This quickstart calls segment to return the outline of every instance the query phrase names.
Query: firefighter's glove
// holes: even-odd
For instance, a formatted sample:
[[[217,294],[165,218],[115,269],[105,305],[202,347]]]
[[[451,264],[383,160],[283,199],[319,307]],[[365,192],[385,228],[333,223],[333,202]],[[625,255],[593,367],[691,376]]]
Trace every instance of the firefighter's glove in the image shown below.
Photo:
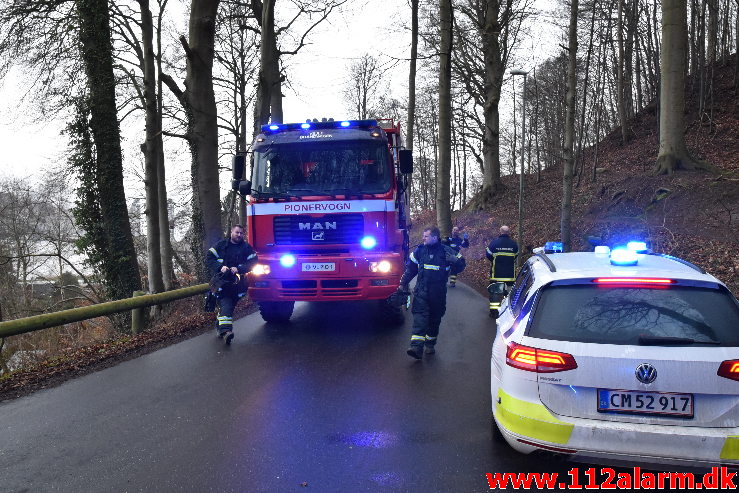
[[[447,262],[451,264],[455,264],[458,262],[458,258],[456,254],[452,252],[447,251],[445,255],[446,259]]]

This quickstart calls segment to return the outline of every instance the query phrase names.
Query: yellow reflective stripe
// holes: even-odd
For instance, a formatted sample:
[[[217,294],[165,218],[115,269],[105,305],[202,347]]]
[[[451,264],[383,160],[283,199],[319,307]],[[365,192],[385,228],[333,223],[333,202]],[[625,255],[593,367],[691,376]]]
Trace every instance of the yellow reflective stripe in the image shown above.
[[[440,266],[429,264],[423,264],[424,269],[431,270],[440,270]]]
[[[739,460],[739,436],[727,436],[720,454],[720,459]]]
[[[491,310],[492,309],[496,309],[500,307],[501,303],[495,303],[491,302],[489,306]]]
[[[414,254],[414,252],[411,252],[410,256],[410,260],[417,264],[419,263],[415,257]]]
[[[215,249],[216,248],[210,248],[209,251],[213,253],[216,258],[220,258],[219,254],[218,253]]]
[[[411,340],[411,341],[418,340],[424,341],[425,339],[425,337],[424,336],[412,335]]]
[[[492,255],[492,253],[490,249],[488,248],[490,247],[486,247],[486,252],[491,255]]]
[[[427,335],[425,338],[427,340],[436,340],[437,338],[438,337],[430,336]]]
[[[517,253],[499,252],[500,253],[490,254],[493,255],[494,257],[501,256],[513,256],[513,257],[517,256]]]
[[[500,424],[508,430],[517,434],[553,443],[564,444],[568,442],[575,425],[561,421],[551,414],[543,405],[520,400],[509,395],[499,388],[498,395],[500,402],[496,407],[495,417]]]
[[[219,258],[215,259],[217,260],[217,262],[223,263],[224,261],[223,259]]]
[[[514,282],[515,280],[515,278],[497,278],[491,277],[490,279],[491,281],[508,282]]]
[[[249,255],[247,258],[247,260],[249,260],[257,256],[255,252],[254,254]]]
[[[462,258],[462,255],[461,254],[457,254],[457,258]]]

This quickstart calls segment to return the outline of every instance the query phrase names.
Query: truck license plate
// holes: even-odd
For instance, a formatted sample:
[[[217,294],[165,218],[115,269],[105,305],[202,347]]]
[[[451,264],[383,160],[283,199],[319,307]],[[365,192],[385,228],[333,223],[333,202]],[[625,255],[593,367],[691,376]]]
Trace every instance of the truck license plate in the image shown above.
[[[302,263],[302,272],[318,272],[335,271],[335,263],[331,262],[332,263]]]
[[[621,390],[598,389],[598,412],[612,412],[647,415],[662,415],[689,418],[693,417],[693,406],[694,400],[692,394],[633,391]]]

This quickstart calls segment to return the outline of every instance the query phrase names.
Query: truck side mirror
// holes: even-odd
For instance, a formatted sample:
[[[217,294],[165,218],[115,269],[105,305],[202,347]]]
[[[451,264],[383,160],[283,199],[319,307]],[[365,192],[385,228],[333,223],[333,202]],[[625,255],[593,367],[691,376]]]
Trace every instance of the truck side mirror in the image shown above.
[[[240,186],[240,183],[243,179],[246,166],[246,154],[237,154],[232,157],[232,190],[239,190]]]
[[[399,169],[402,174],[412,174],[413,170],[413,161],[412,150],[404,149],[399,151]]]
[[[250,195],[252,190],[251,187],[252,184],[250,180],[242,180],[238,182],[238,190],[239,194],[244,195],[242,196]]]

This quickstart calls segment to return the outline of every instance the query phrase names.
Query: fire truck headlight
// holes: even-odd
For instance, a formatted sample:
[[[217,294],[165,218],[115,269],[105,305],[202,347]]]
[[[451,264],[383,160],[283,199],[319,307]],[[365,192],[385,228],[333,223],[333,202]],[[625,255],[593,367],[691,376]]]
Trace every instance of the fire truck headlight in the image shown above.
[[[252,270],[251,273],[254,275],[258,276],[270,274],[270,266],[265,264],[256,264]]]
[[[289,268],[295,265],[296,261],[296,259],[294,255],[290,254],[284,254],[280,259],[280,264],[284,267]]]
[[[361,239],[360,243],[363,249],[368,249],[368,250],[373,248],[376,246],[377,242],[375,238],[371,236],[366,236]]]
[[[387,260],[383,260],[379,262],[370,262],[369,267],[370,271],[376,273],[387,273],[391,272],[392,268],[392,264]]]

